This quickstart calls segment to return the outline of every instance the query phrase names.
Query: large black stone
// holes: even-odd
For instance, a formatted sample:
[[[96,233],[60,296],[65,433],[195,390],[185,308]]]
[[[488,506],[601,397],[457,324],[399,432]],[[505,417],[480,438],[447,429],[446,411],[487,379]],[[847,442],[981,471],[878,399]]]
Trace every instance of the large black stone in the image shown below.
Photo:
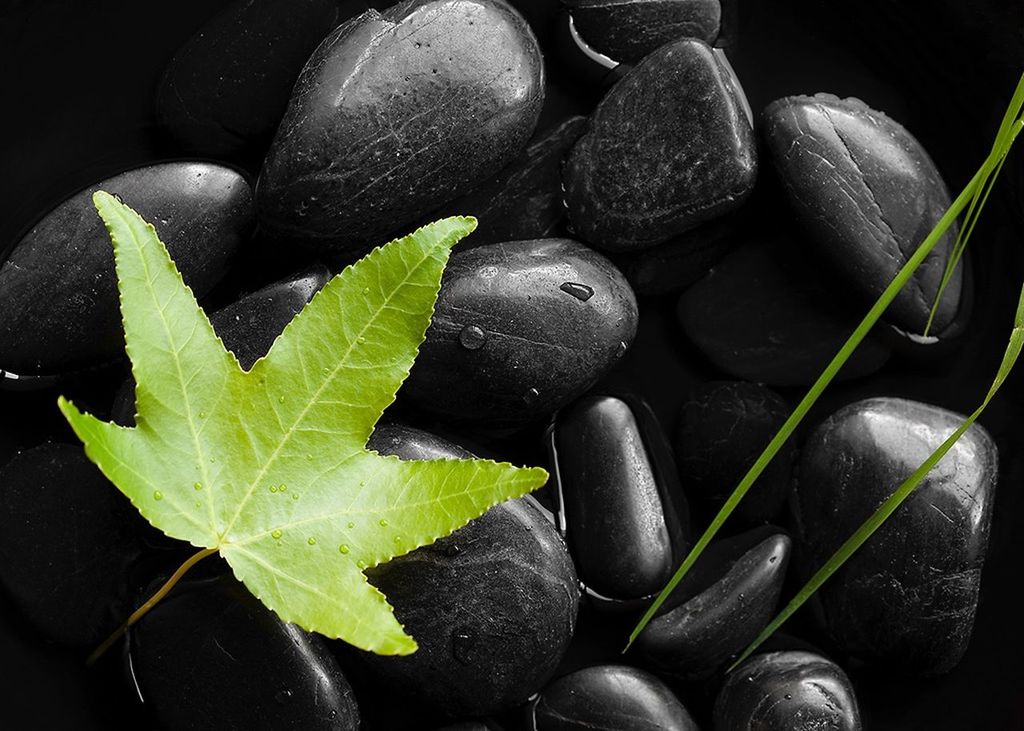
[[[564,542],[541,511],[528,498],[502,503],[451,535],[368,571],[368,577],[388,598],[399,620],[420,645],[415,654],[393,658],[364,653],[359,655],[383,686],[385,694],[424,704],[437,713],[456,718],[486,714],[506,709],[526,700],[552,676],[574,633],[579,594],[575,572]],[[369,441],[369,448],[409,459],[461,458],[469,453],[432,435],[405,426],[381,425]]]
[[[604,0],[566,0],[576,30],[584,42],[595,50],[621,63],[636,63],[660,46],[681,38],[697,38],[711,45],[718,36],[722,11],[719,0],[627,0],[616,2]]]
[[[625,353],[636,332],[638,312],[635,298],[623,276],[605,257],[568,238],[504,243],[472,249],[453,255],[445,273],[433,320],[403,393],[421,407],[457,420],[511,424],[545,416],[583,393]]]
[[[757,159],[752,128],[745,112],[742,94],[730,71],[706,43],[690,38],[668,43],[649,55],[610,90],[592,115],[587,129],[570,153],[563,174],[571,224],[582,239],[609,251],[634,251],[654,246],[739,206],[752,191],[756,175]]]
[[[767,241],[745,244],[727,256],[703,278],[684,292],[679,301],[678,315],[685,334],[716,367],[733,377],[776,386],[812,384],[857,325],[856,315],[839,307],[822,274],[794,256],[795,242],[787,235],[769,237]],[[889,350],[870,334],[854,352],[837,376],[840,380],[860,377],[877,371],[889,357]]]
[[[843,99],[830,95],[783,97],[765,108],[762,124],[768,149],[795,214],[853,294],[867,306],[873,303],[935,225],[950,203],[950,196],[934,163],[917,140],[901,125],[857,99]],[[958,228],[954,224],[889,307],[887,317],[898,326],[913,333],[923,332]],[[938,333],[955,318],[959,306],[962,275],[959,267],[944,294],[933,327]]]
[[[614,729],[618,731],[698,731],[698,727],[686,709],[667,686],[655,676],[635,668],[619,665],[599,665],[576,671],[560,678],[549,685],[542,691],[535,708],[536,731],[584,731],[588,729]]]
[[[986,552],[998,470],[996,445],[979,424],[966,433],[905,502],[860,550],[854,554],[818,593],[827,630],[843,650],[890,670],[927,674],[943,673],[957,664],[967,648],[973,626],[983,564]],[[804,572],[815,571],[920,464],[958,427],[965,417],[931,405],[894,398],[875,398],[853,403],[837,411],[816,429],[803,448],[794,506]]]
[[[502,242],[550,237],[558,233],[566,218],[561,181],[561,171],[564,159],[582,132],[586,119],[575,115],[531,142],[522,154],[493,179],[476,187],[471,193],[452,202],[430,216],[436,218],[446,215],[470,215],[478,218],[478,227],[460,246],[471,247]]]
[[[682,406],[675,439],[675,451],[682,480],[689,493],[716,511],[722,505],[789,416],[790,409],[779,395],[763,385],[739,381],[717,381],[699,385],[691,391]],[[779,513],[790,491],[790,478],[796,447],[792,440],[784,445],[751,488],[734,513],[734,519],[749,524],[768,522]]]
[[[274,235],[353,257],[382,242],[385,236],[471,189],[511,161],[530,137],[538,118],[544,94],[544,71],[537,41],[522,17],[502,0],[410,0],[379,13],[373,9],[340,26],[317,49],[302,72],[264,164],[258,187],[261,226]]]
[[[689,513],[670,454],[670,447],[646,404],[631,404],[614,396],[586,396],[558,415],[553,434],[555,469],[566,536],[583,584],[602,597],[621,600],[637,599],[657,593],[667,582],[689,546]],[[640,420],[649,427],[642,430]]]
[[[127,501],[87,458],[80,446],[45,444],[15,456],[0,472],[0,582],[25,616],[48,637],[59,642],[84,645],[98,643],[124,620],[130,610],[129,570],[142,551],[134,533],[138,518]]]
[[[791,540],[767,526],[711,544],[637,639],[635,647],[644,658],[660,671],[688,680],[707,679],[745,648],[774,616],[790,557]]]
[[[0,369],[22,376],[58,375],[116,360],[125,354],[111,241],[90,198],[97,189],[117,195],[156,228],[186,282],[200,298],[218,282],[252,225],[253,205],[250,187],[239,173],[222,165],[200,162],[170,162],[132,170],[100,182],[62,202],[24,236],[0,268]]]
[[[715,701],[714,714],[714,731],[861,731],[861,718],[854,691],[847,676],[839,666],[819,655],[803,651],[784,651],[756,655],[738,668],[730,675]]]
[[[352,731],[360,727],[359,713],[352,690],[322,638],[281,621],[232,577],[224,576],[181,584],[134,627],[130,636],[130,670],[138,692],[164,729],[274,729]]]
[[[269,142],[284,113],[294,84],[304,64],[319,44],[339,23],[367,10],[364,0],[236,0],[199,30],[175,55],[165,73],[157,96],[156,109],[158,119],[179,145],[189,151],[216,156],[231,155]]]

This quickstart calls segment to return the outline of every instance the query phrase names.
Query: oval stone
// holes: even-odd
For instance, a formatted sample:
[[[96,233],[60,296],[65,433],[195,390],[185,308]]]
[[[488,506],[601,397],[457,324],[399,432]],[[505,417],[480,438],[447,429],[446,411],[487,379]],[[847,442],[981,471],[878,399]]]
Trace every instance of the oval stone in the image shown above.
[[[637,639],[635,647],[658,670],[689,681],[709,678],[750,643],[773,617],[786,575],[791,549],[791,539],[767,526],[711,544]]]
[[[921,145],[903,126],[856,98],[843,99],[827,94],[781,98],[766,107],[762,121],[767,147],[794,213],[849,289],[866,307],[873,303],[936,224],[950,204],[950,196],[936,166]],[[887,309],[886,317],[899,327],[914,333],[923,333],[957,230],[955,223]],[[955,318],[959,307],[962,273],[958,267],[945,292],[932,327],[939,333]]]
[[[779,395],[763,385],[739,381],[717,381],[699,385],[691,391],[681,409],[675,441],[675,451],[681,475],[691,495],[697,497],[716,510],[722,505],[789,416],[790,409]],[[745,498],[737,507],[733,519],[752,525],[772,520],[780,511],[790,491],[790,478],[796,450],[791,440],[786,443],[761,474]]]
[[[258,187],[261,225],[270,233],[353,258],[384,242],[385,235],[409,224],[491,176],[518,155],[535,127],[544,96],[544,74],[539,45],[523,18],[502,0],[411,0],[381,12],[371,10],[338,27],[311,56],[296,83],[289,106],[265,160]]]
[[[798,244],[787,235],[769,237],[768,241],[746,244],[728,255],[703,278],[683,293],[679,301],[678,316],[685,334],[713,364],[730,376],[774,386],[793,386],[813,383],[856,326],[856,314],[841,309],[835,302],[834,294],[821,279],[822,275],[796,256]],[[869,334],[838,373],[837,379],[852,379],[875,372],[888,360],[890,350]]]
[[[91,200],[94,191],[103,190],[118,196],[154,226],[185,280],[199,298],[208,292],[222,277],[253,223],[252,192],[242,175],[229,167],[203,162],[172,162],[131,170],[98,183],[64,201],[38,223],[20,240],[0,269],[0,369],[22,376],[59,375],[113,361],[125,355],[111,240]]]
[[[284,113],[294,84],[305,62],[324,38],[343,21],[367,10],[364,0],[236,0],[200,29],[175,55],[164,74],[156,99],[156,114],[163,128],[187,151],[217,156],[235,154],[269,142]]]
[[[230,575],[182,584],[140,620],[130,635],[130,671],[142,701],[150,707],[164,729],[275,729],[353,731],[361,726],[358,708],[349,683],[321,637],[282,622]]]
[[[0,471],[0,583],[24,615],[50,639],[64,643],[82,645],[98,643],[122,622],[130,609],[129,570],[142,552],[134,531],[139,517],[118,491],[86,457],[81,447],[61,444],[45,444],[16,455]]]
[[[570,10],[576,30],[584,41],[597,51],[621,63],[636,63],[660,46],[681,38],[696,38],[712,45],[718,36],[721,18],[720,0],[627,0],[620,2],[608,2],[604,0],[568,0],[564,3]]]
[[[662,731],[698,731],[698,726],[668,686],[652,674],[636,668],[620,665],[599,665],[576,671],[558,679],[544,689],[536,703],[534,714],[536,731],[574,731],[586,729],[614,729],[618,731],[647,731],[651,729]]]
[[[824,729],[839,731],[860,731],[862,727],[858,704],[848,677],[838,665],[817,654],[803,651],[784,651],[756,655],[731,673],[716,699],[714,709],[714,731],[817,731]]]
[[[454,254],[446,270],[432,323],[403,393],[421,407],[453,419],[494,424],[516,424],[546,415],[583,393],[625,353],[637,330],[637,301],[623,276],[605,257],[570,239],[546,239],[489,245]]]
[[[657,593],[666,583],[689,546],[689,513],[666,439],[646,403],[631,404],[615,396],[586,396],[558,416],[554,427],[552,455],[566,536],[582,581],[588,589],[605,598],[621,600],[637,599]],[[641,418],[647,428],[641,430]]]
[[[742,93],[730,70],[704,41],[682,39],[666,44],[649,55],[610,90],[590,118],[589,125],[567,159],[563,174],[569,218],[574,229],[583,240],[610,251],[637,251],[661,243],[741,205],[752,191],[756,176],[757,160],[752,127],[744,109]]]
[[[826,627],[837,644],[845,651],[891,670],[930,675],[953,669],[965,652],[971,635],[987,546],[998,471],[997,447],[981,425],[973,425],[874,536],[847,561],[818,593]],[[894,398],[872,398],[845,406],[822,423],[808,439],[802,451],[794,507],[804,572],[815,571],[908,476],[962,423],[964,416],[931,405]]]
[[[449,717],[477,716],[511,708],[539,690],[554,672],[574,632],[579,595],[575,572],[564,542],[534,502],[529,497],[500,504],[447,537],[367,571],[371,583],[383,591],[394,608],[396,617],[419,644],[417,653],[399,658],[360,653],[361,658],[389,696],[411,699]],[[407,459],[459,458],[467,456],[467,451],[409,427],[383,425],[375,431],[368,448]]]

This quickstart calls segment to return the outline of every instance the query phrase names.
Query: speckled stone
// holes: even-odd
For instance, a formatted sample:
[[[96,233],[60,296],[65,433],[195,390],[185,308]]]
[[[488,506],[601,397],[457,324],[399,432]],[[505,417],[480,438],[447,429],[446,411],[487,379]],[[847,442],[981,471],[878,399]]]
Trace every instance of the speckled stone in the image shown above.
[[[980,425],[973,425],[890,519],[854,554],[817,594],[826,628],[841,649],[887,670],[932,675],[954,668],[967,648],[972,631],[988,539],[998,471],[996,444]],[[862,522],[959,426],[965,417],[931,405],[894,398],[874,398],[850,404],[826,419],[811,435],[803,448],[794,505],[804,573],[817,569]]]
[[[753,189],[758,164],[752,128],[745,112],[741,91],[731,72],[706,43],[692,38],[670,42],[649,55],[610,90],[592,115],[587,129],[570,153],[563,175],[570,221],[577,234],[587,242],[610,251],[636,251],[661,243],[741,205]]]
[[[803,651],[785,651],[756,655],[731,673],[716,699],[714,709],[714,731],[860,731],[862,727],[859,709],[852,685],[843,670],[836,664],[819,655]]]
[[[811,236],[812,243],[831,261],[843,284],[867,306],[871,305],[935,225],[950,203],[950,196],[938,170],[920,143],[900,124],[856,98],[843,99],[827,94],[779,98],[765,109],[762,122],[767,149],[786,191],[792,209]],[[894,324],[913,333],[923,332],[957,229],[954,224],[890,306],[885,316]],[[938,333],[955,318],[959,305],[962,275],[959,267],[945,293],[933,326]]]
[[[469,190],[512,161],[533,132],[544,96],[544,72],[538,43],[523,18],[502,0],[411,0],[379,12],[373,9],[340,26],[323,42],[304,67],[262,169],[258,190],[260,224],[269,234],[353,258],[384,242],[386,236]]]

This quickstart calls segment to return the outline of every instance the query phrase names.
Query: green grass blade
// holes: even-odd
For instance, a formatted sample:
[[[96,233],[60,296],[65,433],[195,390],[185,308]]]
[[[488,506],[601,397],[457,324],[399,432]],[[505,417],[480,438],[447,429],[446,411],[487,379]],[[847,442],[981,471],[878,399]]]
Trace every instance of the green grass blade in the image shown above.
[[[876,510],[858,529],[828,560],[800,590],[784,609],[769,623],[727,671],[732,671],[750,656],[769,637],[783,624],[868,540],[919,485],[932,469],[981,415],[1006,379],[1019,357],[1024,343],[1024,286],[1022,288],[1014,325],[1000,366],[991,386],[982,403]]]
[[[882,315],[894,298],[968,205],[987,199],[986,184],[1009,150],[1020,130],[1020,113],[1024,105],[1024,74],[1022,74],[1001,124],[992,150],[979,169],[946,211],[929,234],[893,279],[747,472],[663,589],[647,609],[631,633],[624,652],[628,650],[679,583],[685,576],[763,471],[799,425],[810,409]],[[1023,299],[1017,314],[1024,308]],[[1017,359],[1014,355],[1009,366]]]

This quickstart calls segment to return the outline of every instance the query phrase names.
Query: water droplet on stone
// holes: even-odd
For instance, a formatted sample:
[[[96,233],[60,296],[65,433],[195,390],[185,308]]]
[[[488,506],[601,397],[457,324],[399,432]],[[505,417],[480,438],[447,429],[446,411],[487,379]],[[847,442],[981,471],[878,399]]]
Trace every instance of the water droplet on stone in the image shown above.
[[[343,544],[339,546],[339,552],[343,554],[348,554],[350,551],[349,545]]]
[[[565,282],[560,285],[560,290],[574,297],[579,300],[584,302],[590,299],[594,294],[593,288],[587,285],[573,282]]]
[[[278,529],[274,529],[271,534],[272,538],[276,539],[280,539],[282,536],[282,531]]]
[[[775,563],[777,560],[777,556],[771,556],[769,559],[769,563]]]
[[[153,496],[154,500],[159,501],[163,499],[163,495],[162,492],[158,491],[154,491]]]
[[[540,395],[539,389],[532,387],[525,392],[523,396],[523,400],[527,405],[531,405],[537,402]]]
[[[195,491],[199,491],[203,489],[203,486],[201,482],[195,482],[193,486]]]
[[[283,688],[277,692],[274,697],[276,702],[280,704],[284,704],[290,701],[293,694],[291,690],[287,688]]]
[[[461,553],[461,548],[456,544],[451,544],[444,549],[444,554],[449,557],[455,557]]]
[[[620,341],[619,345],[617,347],[615,357],[620,358],[625,354],[628,349],[628,345],[624,341]]]
[[[792,695],[788,693],[784,695],[784,698],[787,700],[792,700]]]
[[[307,539],[307,544],[311,546],[316,545],[317,541],[315,537],[311,536]]]
[[[329,720],[334,720],[337,716],[337,710],[332,710],[328,713],[327,718]]]
[[[481,328],[475,325],[467,325],[459,332],[459,341],[462,346],[469,350],[476,350],[482,347],[485,343],[487,339],[487,333]]]
[[[470,664],[472,660],[472,652],[476,643],[472,635],[467,630],[458,630],[453,635],[452,643],[453,649],[453,654],[458,661],[464,664]]]

